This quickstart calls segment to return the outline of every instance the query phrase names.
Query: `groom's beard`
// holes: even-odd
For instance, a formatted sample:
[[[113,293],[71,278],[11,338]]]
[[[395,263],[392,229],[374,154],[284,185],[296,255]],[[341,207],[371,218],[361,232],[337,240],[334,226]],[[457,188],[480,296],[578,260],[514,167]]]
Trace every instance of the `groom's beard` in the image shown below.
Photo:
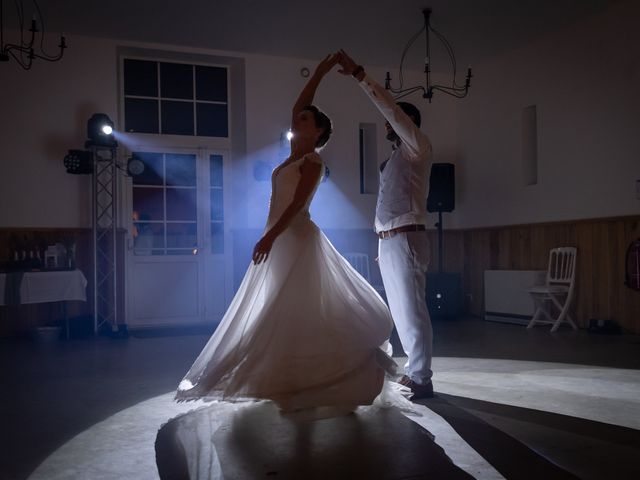
[[[386,135],[386,139],[390,141],[395,143],[399,138],[395,131],[393,130],[388,130]]]

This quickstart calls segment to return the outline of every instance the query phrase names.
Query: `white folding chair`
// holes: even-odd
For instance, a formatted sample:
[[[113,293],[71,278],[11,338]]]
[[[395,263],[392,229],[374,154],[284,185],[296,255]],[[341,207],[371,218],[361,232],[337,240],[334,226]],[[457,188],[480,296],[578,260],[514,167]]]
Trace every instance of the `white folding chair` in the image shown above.
[[[555,332],[563,322],[569,323],[573,329],[578,330],[576,325],[568,312],[573,297],[575,281],[575,272],[577,252],[576,247],[561,247],[550,250],[548,269],[545,285],[535,286],[528,290],[536,306],[535,314],[526,328],[531,328],[537,324],[552,324],[551,332]],[[558,316],[554,318],[551,312],[554,308],[558,310]]]
[[[370,283],[370,278],[369,255],[362,253],[345,253],[344,257],[362,277]]]

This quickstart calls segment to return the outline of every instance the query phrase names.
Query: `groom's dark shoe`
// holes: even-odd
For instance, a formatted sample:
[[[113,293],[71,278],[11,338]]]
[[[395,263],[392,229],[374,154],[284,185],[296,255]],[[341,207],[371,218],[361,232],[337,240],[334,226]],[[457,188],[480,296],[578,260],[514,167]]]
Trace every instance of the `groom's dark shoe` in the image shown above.
[[[408,376],[404,375],[398,382],[400,384],[408,388],[412,391],[412,395],[409,399],[413,401],[426,398],[433,398],[434,394],[432,381],[430,381],[426,384],[422,385],[410,379]]]

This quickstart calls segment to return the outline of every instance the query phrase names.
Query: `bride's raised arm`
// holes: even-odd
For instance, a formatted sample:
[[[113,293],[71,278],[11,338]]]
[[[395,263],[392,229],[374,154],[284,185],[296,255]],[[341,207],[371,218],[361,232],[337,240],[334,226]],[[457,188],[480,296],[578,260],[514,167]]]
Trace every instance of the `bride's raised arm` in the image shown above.
[[[292,109],[292,120],[291,125],[294,135],[291,145],[292,149],[289,161],[305,157],[300,167],[300,179],[295,191],[294,198],[270,230],[265,233],[255,246],[252,257],[255,264],[259,264],[266,260],[276,239],[290,224],[295,217],[305,206],[312,195],[318,180],[322,173],[322,162],[319,156],[315,151],[316,147],[321,148],[328,139],[331,132],[331,121],[312,104],[317,89],[323,77],[337,64],[338,54],[329,54],[320,62],[300,93]],[[317,117],[322,117],[326,120],[319,126]]]
[[[323,78],[336,64],[338,60],[338,55],[334,53],[326,56],[317,66],[313,74],[309,79],[303,89],[300,93],[292,109],[292,125],[293,125],[298,114],[307,106],[312,104],[318,86]]]

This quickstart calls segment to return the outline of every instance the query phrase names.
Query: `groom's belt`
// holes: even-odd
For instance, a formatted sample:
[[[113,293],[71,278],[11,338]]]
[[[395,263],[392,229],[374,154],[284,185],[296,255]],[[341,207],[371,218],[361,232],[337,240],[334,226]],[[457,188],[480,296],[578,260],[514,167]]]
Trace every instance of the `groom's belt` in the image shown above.
[[[425,231],[426,229],[425,225],[419,224],[408,225],[402,226],[385,231],[378,232],[379,239],[387,239],[392,237],[399,233],[407,232],[420,231]]]

